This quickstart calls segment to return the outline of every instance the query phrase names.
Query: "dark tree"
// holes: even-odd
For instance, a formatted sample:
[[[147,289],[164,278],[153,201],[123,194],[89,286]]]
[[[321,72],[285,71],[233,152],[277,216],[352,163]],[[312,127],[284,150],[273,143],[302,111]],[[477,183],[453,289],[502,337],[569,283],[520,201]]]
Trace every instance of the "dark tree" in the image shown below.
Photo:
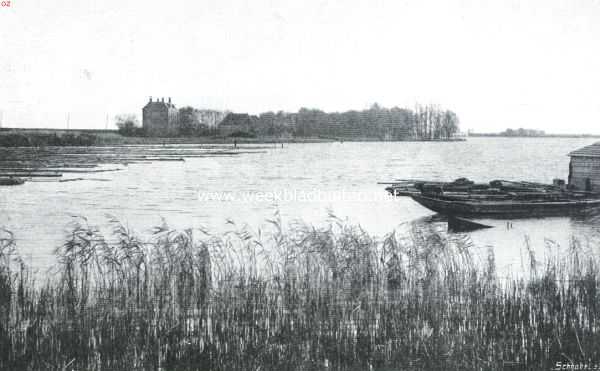
[[[119,134],[126,136],[137,136],[142,135],[143,132],[140,126],[136,116],[132,114],[126,114],[120,115],[115,117],[115,125],[117,126]]]
[[[197,129],[199,125],[199,121],[196,115],[194,107],[186,106],[188,107],[183,107],[179,109],[179,135],[184,136],[192,136],[196,134]]]

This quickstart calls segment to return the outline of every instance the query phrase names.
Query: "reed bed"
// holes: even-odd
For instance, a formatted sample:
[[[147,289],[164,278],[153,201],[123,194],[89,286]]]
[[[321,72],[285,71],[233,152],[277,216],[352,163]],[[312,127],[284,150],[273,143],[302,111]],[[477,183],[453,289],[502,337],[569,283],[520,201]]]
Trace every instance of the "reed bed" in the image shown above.
[[[217,235],[195,230],[176,231],[162,224],[149,236],[140,236],[113,219],[111,233],[103,233],[82,219],[73,226],[63,246],[56,249],[57,266],[43,278],[32,273],[18,256],[14,236],[4,229],[0,234],[0,370],[462,370],[551,369],[558,362],[600,362],[598,282],[600,275],[596,259],[582,253],[582,247],[574,239],[568,255],[547,260],[541,267],[531,252],[529,275],[507,280],[498,277],[492,251],[486,264],[475,264],[467,236],[442,234],[432,229],[409,228],[405,233],[392,233],[384,238],[374,238],[359,228],[333,219],[328,227],[318,228],[301,224],[283,225],[277,220],[270,221],[270,227],[253,233],[233,225],[233,232]]]

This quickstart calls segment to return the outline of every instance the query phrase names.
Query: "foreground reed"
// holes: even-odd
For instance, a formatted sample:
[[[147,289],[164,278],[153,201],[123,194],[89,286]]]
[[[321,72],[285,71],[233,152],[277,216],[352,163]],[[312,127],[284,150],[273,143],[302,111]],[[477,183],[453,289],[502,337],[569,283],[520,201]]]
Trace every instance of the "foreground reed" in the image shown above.
[[[459,370],[552,369],[557,363],[600,362],[598,287],[600,274],[596,260],[584,256],[575,240],[567,258],[550,260],[541,268],[532,256],[529,276],[505,281],[497,276],[492,252],[486,265],[474,264],[468,238],[415,228],[377,240],[358,228],[333,219],[329,227],[319,229],[296,223],[284,229],[279,221],[271,221],[271,227],[254,235],[243,229],[217,236],[198,231],[175,231],[161,225],[145,240],[114,220],[112,233],[105,235],[82,219],[72,230],[65,244],[56,250],[57,268],[40,283],[19,258],[12,234],[3,230],[0,234],[0,370]]]

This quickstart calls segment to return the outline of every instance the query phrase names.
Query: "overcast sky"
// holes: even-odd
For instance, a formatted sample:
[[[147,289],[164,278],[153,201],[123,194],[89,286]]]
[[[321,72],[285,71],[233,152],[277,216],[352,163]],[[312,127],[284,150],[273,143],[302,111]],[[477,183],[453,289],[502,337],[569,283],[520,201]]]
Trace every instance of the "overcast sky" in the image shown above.
[[[509,127],[535,128],[558,133],[600,133],[600,0],[475,1],[375,1],[202,0],[198,1],[11,0],[11,7],[0,8],[0,107],[3,127],[65,127],[69,113],[71,128],[104,128],[107,117],[122,113],[136,113],[141,120],[141,108],[150,97],[172,97],[174,104],[255,113],[271,110],[297,111],[302,106],[332,111],[368,108],[374,101],[384,106],[414,107],[415,103],[434,103],[455,111],[460,117],[462,130],[499,131]]]

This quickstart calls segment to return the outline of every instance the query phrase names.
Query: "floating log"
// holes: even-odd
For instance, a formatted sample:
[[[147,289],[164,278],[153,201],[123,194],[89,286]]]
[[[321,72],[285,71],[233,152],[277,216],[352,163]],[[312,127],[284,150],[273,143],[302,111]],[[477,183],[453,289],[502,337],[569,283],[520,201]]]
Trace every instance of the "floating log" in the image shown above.
[[[153,158],[145,157],[146,160],[151,161],[185,161],[185,159],[183,158]]]
[[[62,168],[50,168],[46,167],[28,168],[23,167],[19,168],[0,168],[0,174],[4,172],[9,172],[20,173],[41,172],[45,173],[45,172],[68,173],[95,173],[106,172],[119,171],[124,169],[84,169]]]
[[[4,175],[5,174],[28,174],[32,173],[47,174],[56,174],[61,173],[61,171],[53,170],[35,169],[32,169],[28,170],[8,170],[0,171],[0,176]]]
[[[25,183],[25,180],[20,178],[0,178],[0,186],[6,186],[21,185]]]
[[[57,183],[62,179],[54,178],[30,178],[32,179],[27,179],[28,182],[37,183]]]
[[[60,169],[59,172],[66,173],[96,173],[109,172],[120,171],[124,169],[116,168],[118,169],[104,169],[86,170],[66,169]]]
[[[110,181],[110,179],[94,178],[71,178],[67,179],[60,179],[59,182],[64,182],[81,181]]]
[[[0,173],[5,171],[10,172],[28,172],[45,171],[47,170],[46,168],[34,167],[0,167]],[[50,171],[57,171],[53,169],[48,169],[49,172]]]
[[[97,173],[122,170],[124,169],[92,169],[101,164],[113,164],[117,166],[126,166],[130,164],[140,163],[144,164],[159,161],[174,161],[181,162],[188,158],[220,157],[227,156],[238,156],[244,154],[251,154],[266,153],[265,149],[271,147],[246,147],[242,150],[232,150],[229,145],[180,146],[174,145],[168,147],[157,145],[151,146],[145,145],[117,146],[103,147],[55,147],[33,148],[0,148],[0,177],[11,176],[45,179],[61,178],[63,174],[71,173],[76,174]]]
[[[61,164],[53,164],[50,166],[45,166],[44,168],[50,169],[57,168],[94,168],[98,166],[97,164],[88,164],[74,163],[70,163],[68,164],[65,163]]]
[[[23,172],[19,173],[0,173],[0,176],[5,177],[62,177],[62,174],[58,173],[46,173],[32,172],[30,173]]]

